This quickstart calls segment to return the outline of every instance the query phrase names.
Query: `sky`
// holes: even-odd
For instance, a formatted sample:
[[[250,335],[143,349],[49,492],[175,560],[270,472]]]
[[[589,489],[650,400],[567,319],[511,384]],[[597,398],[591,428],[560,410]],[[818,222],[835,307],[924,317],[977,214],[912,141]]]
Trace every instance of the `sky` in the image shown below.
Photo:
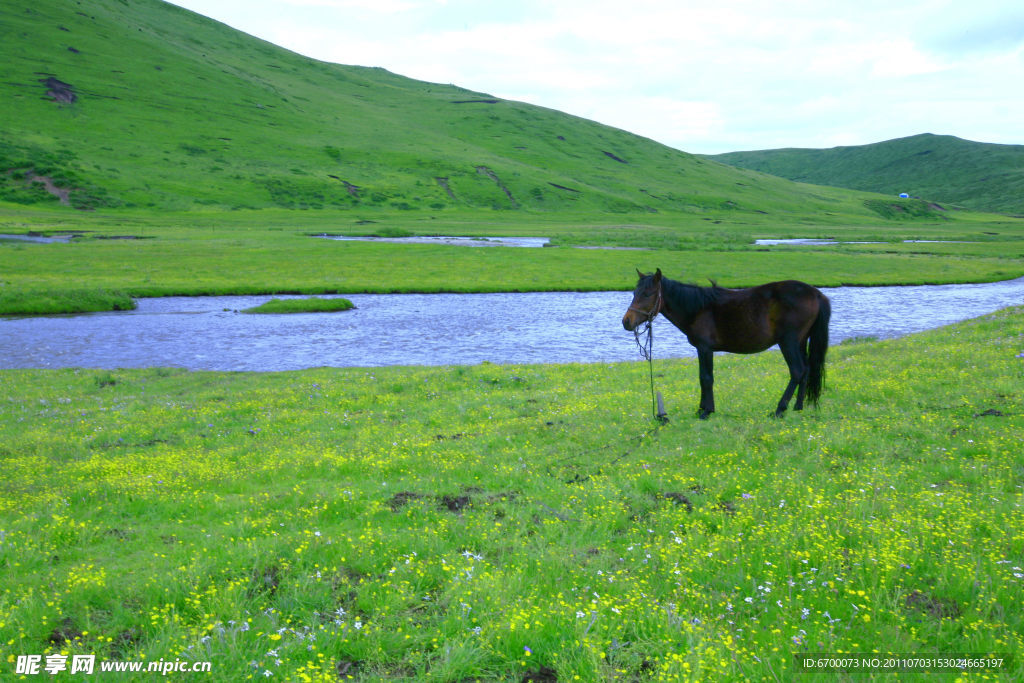
[[[497,0],[173,0],[177,4],[300,54],[333,63],[379,67],[419,80],[443,83],[554,109],[635,133],[686,152],[706,154],[787,147],[823,148],[871,143],[928,132],[984,142],[1024,144],[1024,3],[1019,0]]]

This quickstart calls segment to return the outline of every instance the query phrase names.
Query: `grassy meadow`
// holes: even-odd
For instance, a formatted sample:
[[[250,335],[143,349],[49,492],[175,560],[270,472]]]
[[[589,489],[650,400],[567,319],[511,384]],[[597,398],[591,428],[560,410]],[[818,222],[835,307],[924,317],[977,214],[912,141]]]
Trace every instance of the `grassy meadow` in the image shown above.
[[[182,295],[599,290],[628,290],[635,284],[635,268],[651,271],[658,267],[675,279],[698,282],[715,279],[725,286],[749,286],[772,280],[798,278],[819,286],[911,284],[994,281],[1024,276],[1024,219],[967,213],[948,221],[842,223],[821,215],[817,221],[780,222],[763,217],[638,216],[631,220],[585,214],[560,216],[494,212],[458,212],[414,219],[395,212],[347,214],[336,212],[158,213],[0,210],[0,233],[64,233],[78,230],[79,237],[59,243],[0,242],[0,314],[88,311],[108,291],[132,297]],[[554,246],[546,248],[468,247],[443,245],[343,242],[311,237],[325,233],[355,235],[548,236]],[[860,243],[822,247],[753,245],[756,238],[827,237]],[[55,310],[53,301],[63,301],[64,309]]]
[[[785,382],[785,365],[776,352],[717,360],[719,411],[708,422],[696,421],[697,369],[694,360],[656,360],[656,383],[667,399],[671,422],[657,429],[650,416],[646,364],[354,368],[278,373],[187,372],[179,370],[4,370],[0,439],[5,475],[0,484],[0,671],[12,672],[16,653],[87,653],[110,659],[212,661],[213,670],[193,680],[791,680],[794,652],[1015,653],[998,679],[1023,677],[1020,597],[1024,571],[1023,460],[1024,307],[897,340],[845,343],[830,350],[827,385],[820,409],[768,418]]]

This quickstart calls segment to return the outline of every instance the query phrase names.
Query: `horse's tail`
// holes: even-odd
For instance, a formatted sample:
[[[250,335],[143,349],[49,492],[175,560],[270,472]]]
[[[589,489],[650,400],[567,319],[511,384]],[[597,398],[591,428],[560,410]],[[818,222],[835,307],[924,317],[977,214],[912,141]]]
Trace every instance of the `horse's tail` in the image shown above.
[[[828,328],[831,315],[831,309],[830,300],[824,295],[819,293],[819,312],[811,328],[809,339],[809,368],[807,386],[807,400],[816,406],[823,387],[825,371],[825,362],[829,339],[829,333]]]

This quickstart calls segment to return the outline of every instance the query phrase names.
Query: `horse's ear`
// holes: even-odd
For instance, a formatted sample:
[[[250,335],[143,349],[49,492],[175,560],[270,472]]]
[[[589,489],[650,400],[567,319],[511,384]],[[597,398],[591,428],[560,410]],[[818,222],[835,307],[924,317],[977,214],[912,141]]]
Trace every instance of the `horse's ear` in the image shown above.
[[[637,273],[639,278],[643,278],[644,277],[644,273],[642,273],[637,267],[636,271]]]
[[[662,273],[659,267],[654,275],[654,281],[656,282],[660,282],[662,278]]]

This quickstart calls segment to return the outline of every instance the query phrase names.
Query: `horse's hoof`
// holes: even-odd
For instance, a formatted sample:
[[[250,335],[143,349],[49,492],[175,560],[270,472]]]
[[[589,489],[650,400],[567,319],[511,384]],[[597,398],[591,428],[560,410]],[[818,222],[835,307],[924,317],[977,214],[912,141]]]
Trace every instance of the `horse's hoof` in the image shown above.
[[[702,420],[706,420],[709,419],[711,413],[712,412],[703,410],[699,412],[698,418]]]
[[[780,419],[784,417],[785,411],[783,410],[776,410],[775,412],[770,415],[774,417]]]

